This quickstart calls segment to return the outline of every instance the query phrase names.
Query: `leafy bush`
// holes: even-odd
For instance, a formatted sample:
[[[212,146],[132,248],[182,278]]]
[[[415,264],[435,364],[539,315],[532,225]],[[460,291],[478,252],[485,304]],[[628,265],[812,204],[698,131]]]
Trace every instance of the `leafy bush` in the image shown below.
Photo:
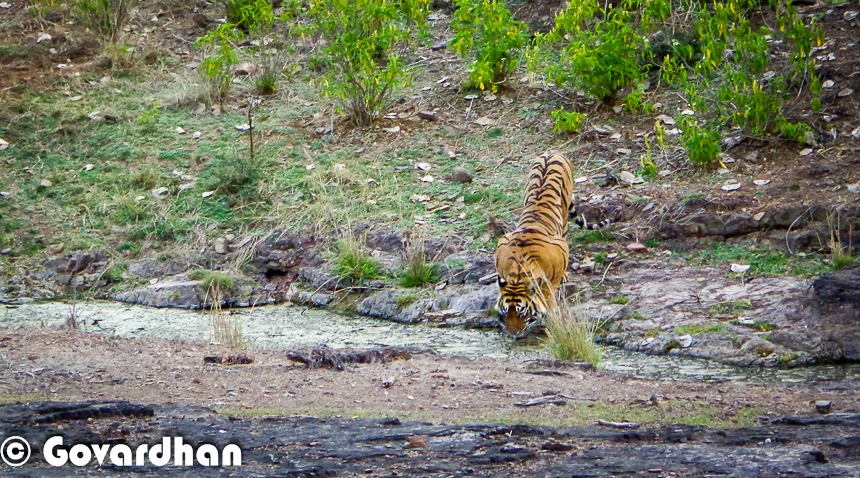
[[[698,125],[692,120],[685,120],[682,125],[683,131],[680,140],[686,151],[692,163],[697,166],[706,167],[713,165],[716,161],[721,150],[721,138],[719,133],[716,129]]]
[[[125,26],[129,18],[131,9],[134,4],[135,0],[74,0],[70,5],[70,10],[73,16],[82,24],[100,34],[104,40],[111,44],[120,40]]]
[[[403,62],[402,55],[416,35],[425,37],[424,17],[430,0],[319,0],[311,3],[307,12],[309,24],[303,31],[319,37],[323,40],[319,61],[328,68],[324,76],[325,93],[339,103],[342,109],[347,111],[354,124],[363,126],[369,125],[387,103],[395,89],[410,83],[408,67]]]
[[[497,91],[499,86],[519,64],[521,52],[525,47],[528,40],[527,33],[527,26],[522,22],[515,21],[510,12],[500,0],[457,0],[457,8],[451,22],[451,27],[454,32],[454,37],[450,46],[465,59],[474,54],[475,58],[469,67],[470,79],[470,86],[476,87],[482,90],[488,88],[492,91]]]
[[[581,126],[586,117],[586,114],[575,112],[565,112],[562,107],[550,113],[554,121],[553,133],[566,133],[568,134],[577,132]]]
[[[195,42],[195,46],[204,49],[205,53],[204,60],[200,63],[198,71],[203,78],[207,81],[209,98],[213,101],[222,102],[229,92],[232,83],[234,66],[238,64],[239,60],[235,43],[245,38],[244,33],[233,24],[227,23],[209,32]]]
[[[584,28],[585,22],[590,21],[599,10],[594,2],[586,2],[575,8],[569,7],[556,17],[556,26],[551,33],[538,39],[536,48],[532,51],[535,59],[534,65],[541,64],[548,80],[559,86],[580,89],[589,97],[608,103],[612,103],[617,92],[642,78],[640,59],[645,51],[645,45],[642,36],[629,25],[629,16],[624,10],[616,9],[605,12],[606,19],[597,22],[590,28]],[[563,45],[561,52],[556,52],[553,47]]]
[[[225,3],[227,23],[247,32],[263,27],[273,27],[275,20],[275,15],[271,3],[267,0],[226,0]]]

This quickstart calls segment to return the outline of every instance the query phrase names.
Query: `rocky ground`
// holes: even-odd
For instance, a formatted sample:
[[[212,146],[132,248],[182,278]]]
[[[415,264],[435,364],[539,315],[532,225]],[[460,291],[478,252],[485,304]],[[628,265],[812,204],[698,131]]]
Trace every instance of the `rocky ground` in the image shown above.
[[[308,417],[232,420],[200,407],[164,406],[136,406],[124,402],[72,403],[39,402],[26,405],[0,405],[0,434],[18,434],[35,444],[58,434],[67,443],[155,443],[165,436],[183,436],[192,444],[237,445],[242,449],[242,466],[228,470],[229,476],[252,477],[273,475],[294,477],[411,476],[577,476],[609,477],[630,476],[683,477],[723,476],[730,477],[852,477],[860,471],[858,430],[860,414],[843,414],[820,417],[780,417],[752,427],[726,431],[694,426],[675,425],[633,429],[617,429],[591,426],[571,427],[476,425],[444,425],[400,420],[395,416],[383,419],[318,418]],[[151,465],[133,468],[134,476],[162,476],[166,472],[188,476],[224,476],[226,469],[160,469]],[[69,467],[53,468],[34,462],[42,460],[37,452],[29,465],[6,476],[71,476]],[[125,476],[126,469],[89,466],[71,471],[76,476]]]

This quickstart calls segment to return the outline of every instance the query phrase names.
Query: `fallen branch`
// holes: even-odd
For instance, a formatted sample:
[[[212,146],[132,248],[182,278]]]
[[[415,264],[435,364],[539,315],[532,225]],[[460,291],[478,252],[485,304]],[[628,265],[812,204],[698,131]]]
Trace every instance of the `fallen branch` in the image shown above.
[[[536,406],[549,404],[560,405],[566,405],[567,401],[565,400],[566,396],[558,394],[559,395],[550,395],[541,397],[523,402],[518,402],[514,404],[515,406],[526,407]]]
[[[620,429],[636,429],[640,427],[641,423],[619,422],[614,422],[602,420],[597,420],[597,425],[613,428]]]
[[[380,349],[358,350],[334,350],[324,346],[312,349],[310,353],[299,351],[289,351],[286,355],[289,360],[303,364],[308,368],[333,368],[340,371],[344,370],[347,363],[374,363],[379,362],[384,363],[399,359],[409,360],[416,351],[404,348],[394,348],[388,347]]]

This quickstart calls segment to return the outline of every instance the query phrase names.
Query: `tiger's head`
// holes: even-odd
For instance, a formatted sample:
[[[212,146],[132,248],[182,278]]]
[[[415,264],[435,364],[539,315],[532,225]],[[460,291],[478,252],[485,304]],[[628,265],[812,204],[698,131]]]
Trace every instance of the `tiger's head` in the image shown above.
[[[507,332],[516,336],[526,335],[534,328],[540,325],[539,317],[547,314],[548,308],[546,297],[547,287],[541,285],[547,281],[530,270],[522,267],[518,264],[514,264],[513,267],[500,271],[497,281],[499,288],[499,296],[496,307],[504,321],[504,325]]]

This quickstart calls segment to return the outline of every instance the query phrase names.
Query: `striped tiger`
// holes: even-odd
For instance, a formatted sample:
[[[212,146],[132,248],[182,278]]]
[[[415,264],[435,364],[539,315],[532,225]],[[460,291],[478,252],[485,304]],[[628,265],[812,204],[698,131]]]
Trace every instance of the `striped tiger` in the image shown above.
[[[556,291],[563,280],[569,264],[569,248],[567,240],[568,223],[573,201],[573,170],[569,160],[561,155],[543,154],[535,159],[529,175],[524,204],[524,209],[515,229],[499,239],[495,255],[499,296],[496,308],[504,318],[505,329],[510,333],[516,335],[524,333],[538,324],[537,317],[544,315],[556,304]]]

